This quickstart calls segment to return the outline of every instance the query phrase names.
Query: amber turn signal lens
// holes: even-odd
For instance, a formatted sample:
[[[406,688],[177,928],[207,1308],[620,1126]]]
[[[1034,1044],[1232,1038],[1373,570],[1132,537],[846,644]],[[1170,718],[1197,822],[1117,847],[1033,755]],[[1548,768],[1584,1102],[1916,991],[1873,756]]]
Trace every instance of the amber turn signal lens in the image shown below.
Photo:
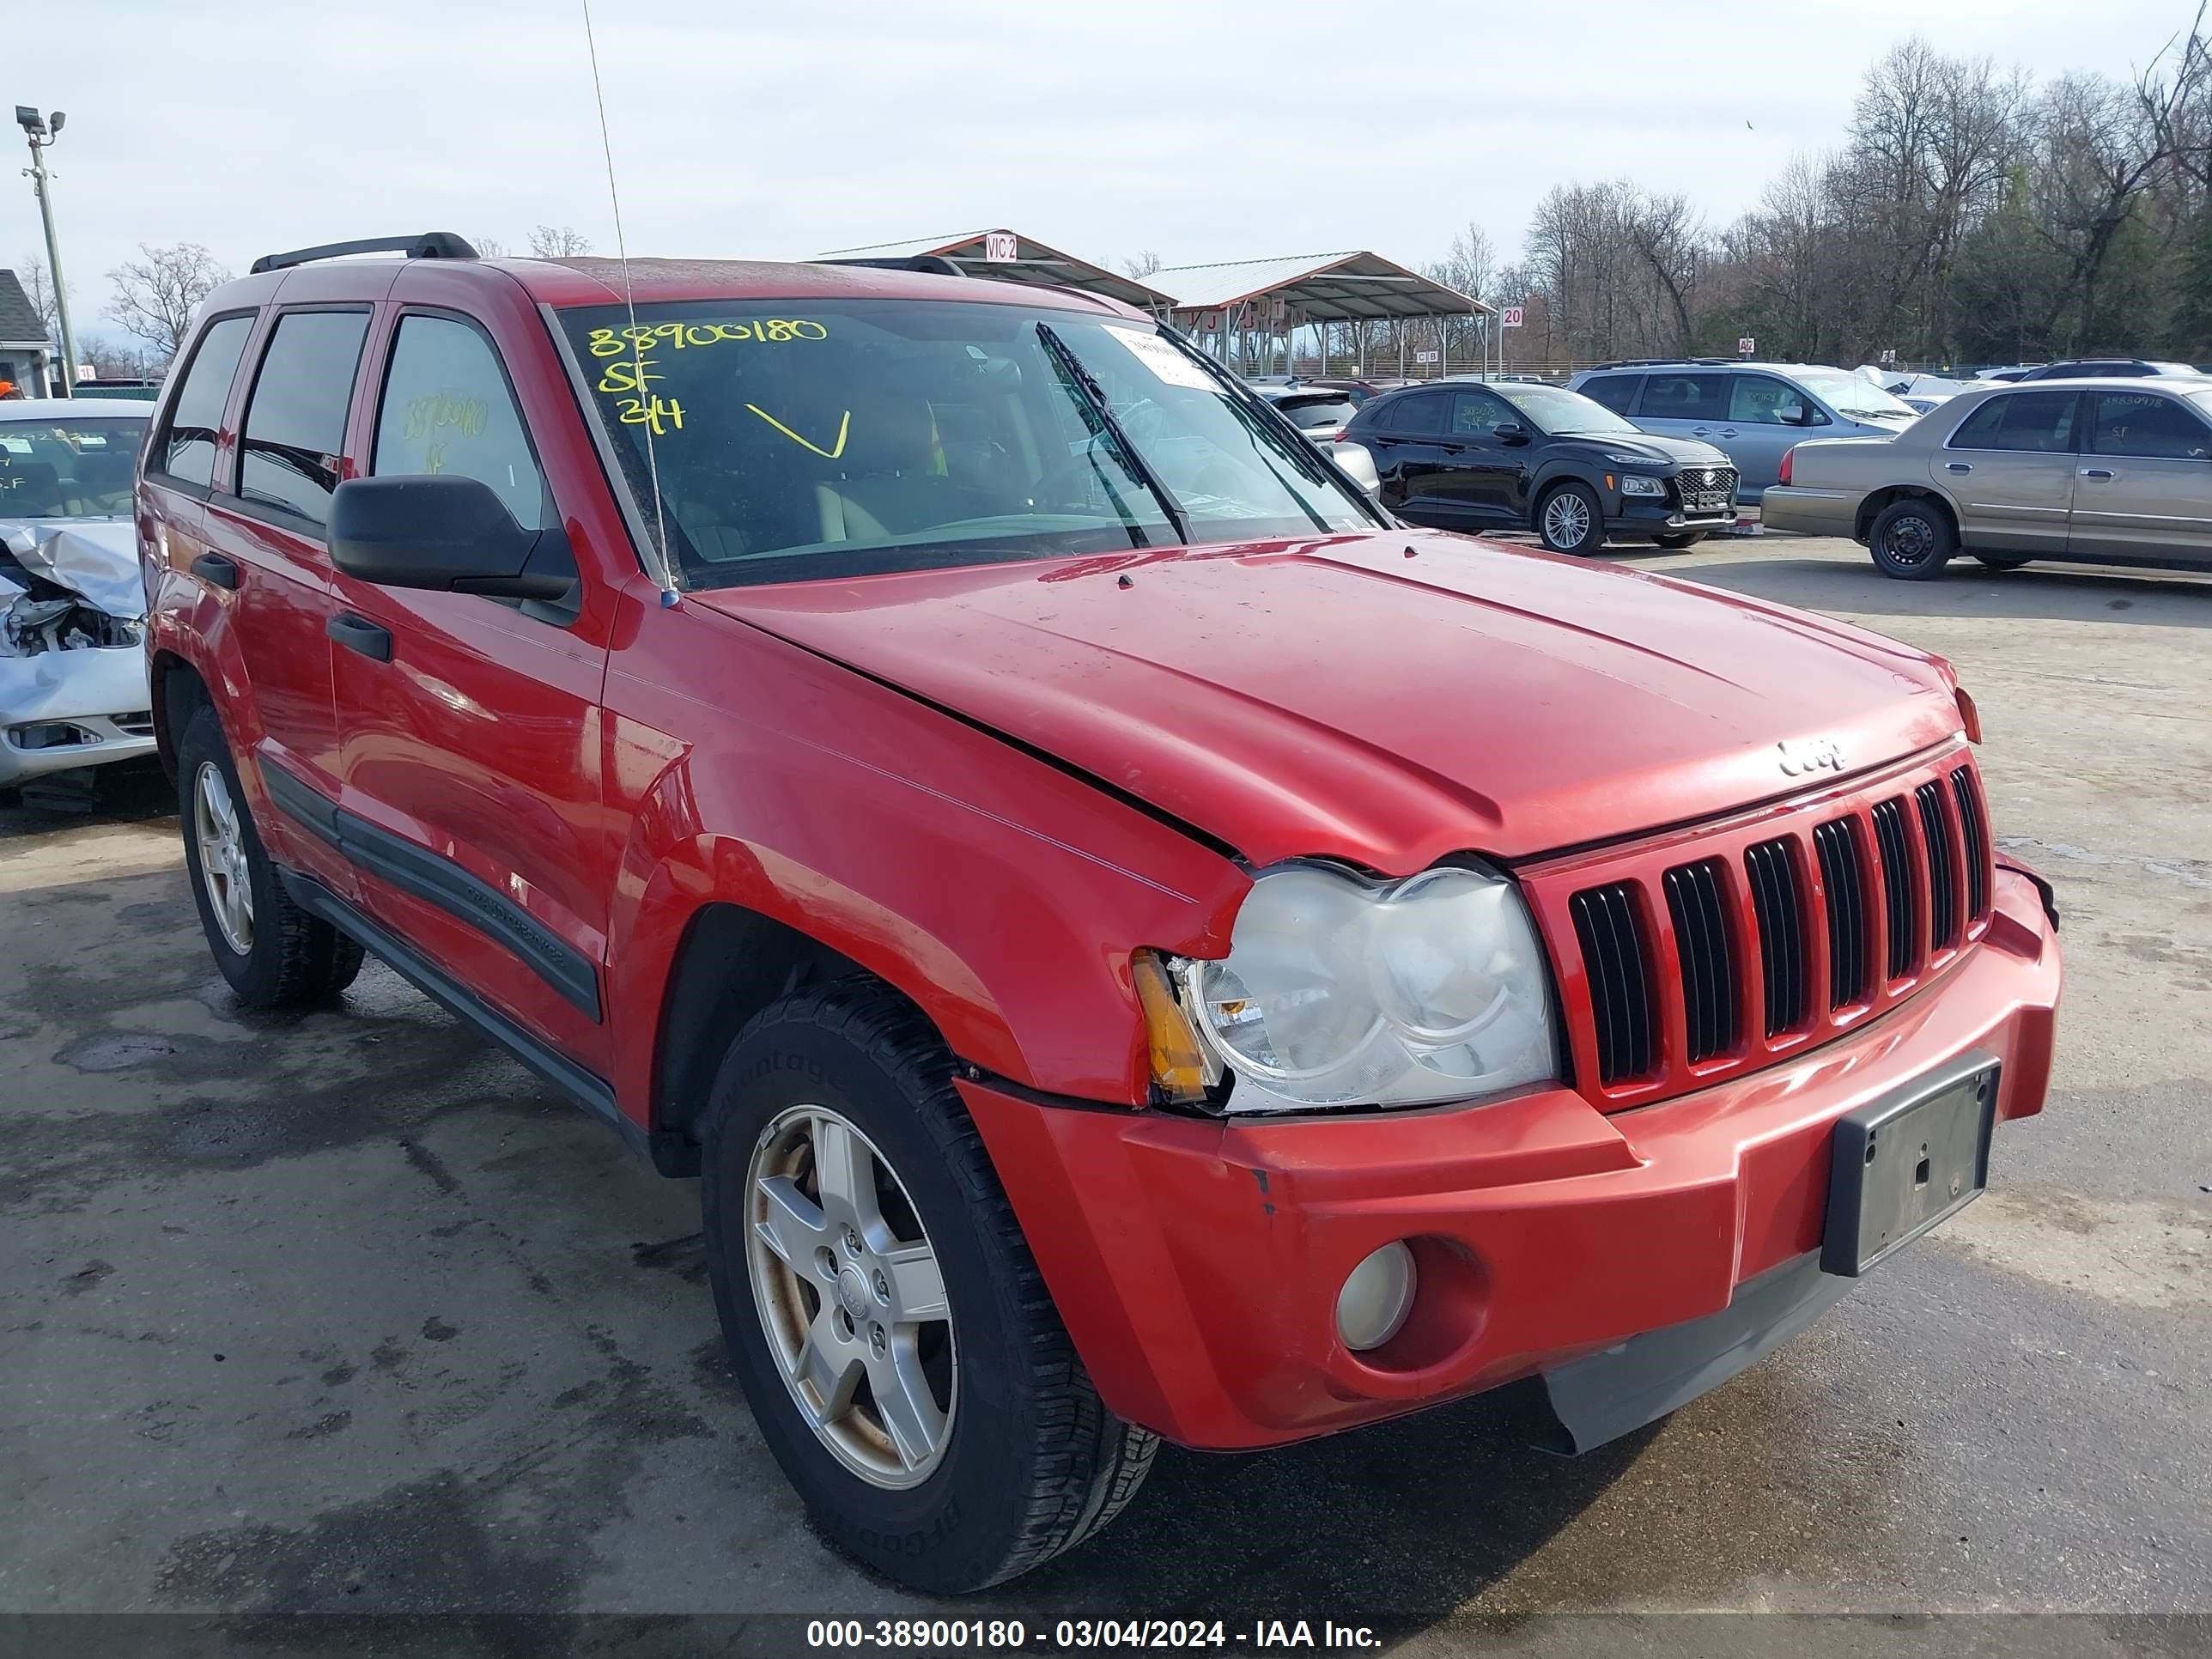
[[[1156,954],[1140,949],[1132,957],[1133,977],[1145,1020],[1152,1076],[1156,1085],[1169,1102],[1187,1104],[1202,1102],[1206,1096],[1206,1064],[1197,1036],[1177,1002],[1165,967]]]
[[[1977,706],[1972,697],[1962,686],[1955,690],[1956,702],[1962,720],[1965,734],[1970,742],[1978,744],[1983,741],[1983,730]]]

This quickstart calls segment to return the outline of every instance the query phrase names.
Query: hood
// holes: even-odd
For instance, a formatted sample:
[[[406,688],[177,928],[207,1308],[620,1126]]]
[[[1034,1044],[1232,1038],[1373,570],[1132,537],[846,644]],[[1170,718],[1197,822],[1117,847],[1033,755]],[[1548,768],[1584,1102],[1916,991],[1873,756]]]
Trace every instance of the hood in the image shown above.
[[[1732,465],[1728,455],[1717,447],[1699,441],[1641,433],[1565,434],[1559,441],[1586,447],[1591,453],[1642,457],[1655,462],[1699,467]]]
[[[132,519],[110,520],[0,519],[0,544],[28,572],[72,592],[112,617],[130,621],[144,617],[146,600]]]
[[[1779,743],[1826,738],[1840,747],[1846,772],[1874,766],[1947,739],[1960,727],[1948,670],[1923,652],[1822,618],[1643,574],[1429,532],[1404,532],[697,592],[690,599],[919,696],[1077,768],[1236,848],[1257,866],[1297,855],[1334,856],[1386,873],[1408,873],[1462,849],[1510,860],[1701,817],[1807,787],[1781,769]]]

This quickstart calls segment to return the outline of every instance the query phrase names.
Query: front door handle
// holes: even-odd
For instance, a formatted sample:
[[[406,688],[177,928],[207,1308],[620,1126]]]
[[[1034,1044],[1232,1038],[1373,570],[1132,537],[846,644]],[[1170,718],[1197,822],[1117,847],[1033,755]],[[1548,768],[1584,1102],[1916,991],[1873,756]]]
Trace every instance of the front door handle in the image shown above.
[[[1710,435],[1711,428],[1705,426],[1699,426],[1692,428],[1692,434],[1702,438]]]
[[[2078,476],[2081,478],[2098,481],[2111,481],[2116,476],[2112,469],[2091,467],[2079,469]]]
[[[203,552],[192,561],[190,568],[192,574],[216,587],[234,591],[240,586],[240,572],[236,562],[223,556],[211,552]]]
[[[1738,436],[1738,433],[1734,428],[1723,428],[1720,435],[1732,439]]]
[[[392,655],[392,637],[389,630],[351,614],[342,614],[332,617],[326,623],[325,635],[337,644],[374,660],[389,662]]]
[[[1960,461],[1946,462],[1946,471],[1960,475],[1969,473],[1973,470],[1972,464]]]

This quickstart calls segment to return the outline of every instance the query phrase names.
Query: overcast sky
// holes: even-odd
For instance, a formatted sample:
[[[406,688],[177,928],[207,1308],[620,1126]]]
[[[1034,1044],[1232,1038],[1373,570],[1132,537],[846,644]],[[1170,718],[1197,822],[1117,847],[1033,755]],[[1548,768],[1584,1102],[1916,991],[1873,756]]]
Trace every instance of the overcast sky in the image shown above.
[[[1690,0],[1382,7],[1326,0],[1227,5],[1204,0],[815,0],[785,7],[725,0],[598,0],[593,11],[630,252],[797,258],[854,245],[1006,225],[1103,264],[1154,249],[1170,264],[1367,246],[1410,264],[1437,258],[1470,219],[1510,255],[1534,202],[1554,183],[1619,176],[1690,194],[1717,223],[1741,212],[1792,153],[1835,143],[1866,65],[1916,30],[1944,52],[1987,53],[2045,76],[2079,68],[2126,75],[2189,22],[2189,0],[1854,0],[1847,6]],[[21,0],[7,9],[15,96],[66,108],[70,125],[48,157],[79,328],[101,328],[109,270],[142,242],[201,241],[235,271],[276,247],[438,228],[521,246],[536,222],[573,225],[609,254],[616,242],[578,0],[392,0],[321,7],[295,0]],[[32,191],[11,164],[0,173],[0,264],[15,264],[40,245]]]

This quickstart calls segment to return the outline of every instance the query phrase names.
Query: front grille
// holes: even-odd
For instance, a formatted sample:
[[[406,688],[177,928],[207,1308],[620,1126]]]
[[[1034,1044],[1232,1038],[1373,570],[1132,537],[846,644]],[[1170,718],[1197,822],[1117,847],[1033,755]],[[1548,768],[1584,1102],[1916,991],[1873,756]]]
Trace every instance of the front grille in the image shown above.
[[[1737,979],[1727,913],[1723,900],[1718,860],[1706,860],[1668,870],[1663,878],[1683,988],[1689,1060],[1695,1064],[1732,1048],[1736,1040]]]
[[[1679,470],[1675,480],[1681,507],[1685,512],[1711,513],[1723,511],[1734,501],[1736,485],[1736,471],[1731,467],[1687,467]]]
[[[1905,828],[1902,799],[1892,799],[1876,805],[1871,814],[1880,860],[1887,937],[1887,976],[1893,981],[1909,974],[1916,956],[1915,923],[1916,901],[1911,876],[1911,859]]]
[[[1835,819],[1817,826],[1813,834],[1820,870],[1829,943],[1829,1004],[1832,1010],[1857,1004],[1867,994],[1869,916],[1861,855],[1853,819]]]
[[[1583,1091],[1607,1109],[1650,1103],[1778,1062],[1921,993],[1988,927],[1995,875],[1986,805],[1970,758],[1960,750],[1936,762],[1896,767],[1866,784],[1831,784],[1796,805],[1762,806],[1702,827],[1523,868],[1524,890],[1562,965],[1570,1045]]]
[[[1626,883],[1577,892],[1571,902],[1574,925],[1588,976],[1589,995],[1595,1022],[1599,1079],[1605,1086],[1650,1073],[1657,1055],[1657,1016],[1634,892]]]
[[[1933,780],[1917,787],[1915,799],[1921,822],[1927,851],[1930,901],[1930,945],[1938,949],[1955,943],[1959,924],[1957,881],[1954,861],[1954,850],[1948,819],[1942,805],[1942,789]]]
[[[1747,848],[1743,858],[1759,936],[1763,963],[1765,1034],[1770,1039],[1800,1024],[1806,1015],[1808,962],[1805,924],[1790,842],[1786,838],[1765,842]]]

